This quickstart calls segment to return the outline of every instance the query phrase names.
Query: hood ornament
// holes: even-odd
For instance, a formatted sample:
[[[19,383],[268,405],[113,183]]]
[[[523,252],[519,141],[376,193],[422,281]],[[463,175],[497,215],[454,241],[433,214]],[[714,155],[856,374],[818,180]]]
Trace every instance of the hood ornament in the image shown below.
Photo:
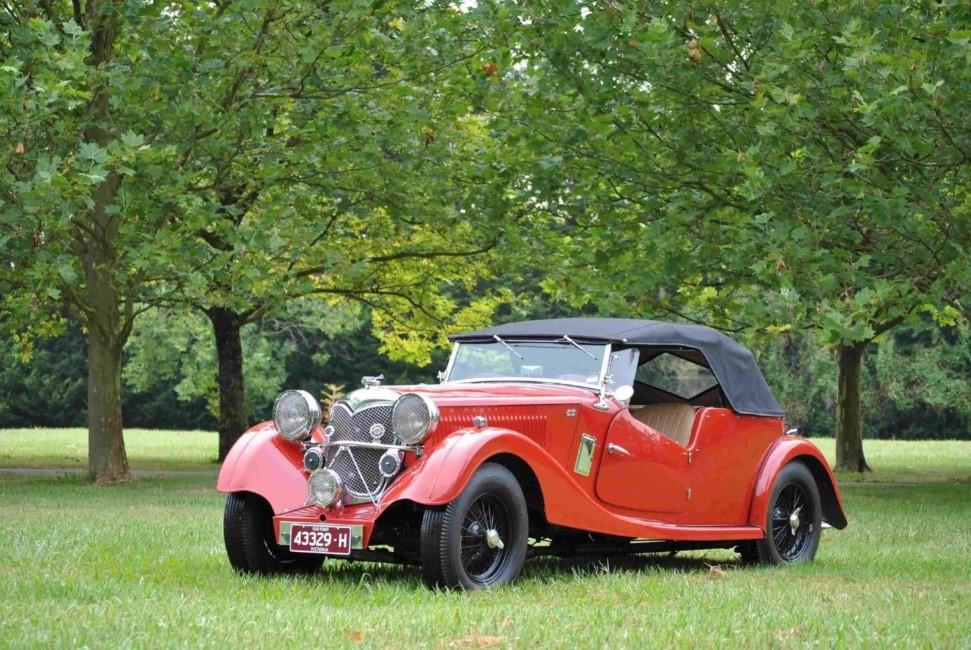
[[[361,383],[364,388],[371,388],[380,386],[384,378],[383,374],[376,376],[362,376]]]

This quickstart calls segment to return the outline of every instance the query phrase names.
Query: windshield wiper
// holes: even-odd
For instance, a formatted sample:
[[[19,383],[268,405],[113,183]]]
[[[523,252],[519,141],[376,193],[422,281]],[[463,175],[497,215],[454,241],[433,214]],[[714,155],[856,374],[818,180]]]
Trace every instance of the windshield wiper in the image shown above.
[[[512,347],[497,335],[493,335],[494,340],[495,340],[504,346],[518,358],[523,361],[524,357],[520,354]]]
[[[567,335],[563,335],[562,340],[564,340],[583,352],[588,356],[596,361],[599,359],[596,356],[575,342],[572,338]]]

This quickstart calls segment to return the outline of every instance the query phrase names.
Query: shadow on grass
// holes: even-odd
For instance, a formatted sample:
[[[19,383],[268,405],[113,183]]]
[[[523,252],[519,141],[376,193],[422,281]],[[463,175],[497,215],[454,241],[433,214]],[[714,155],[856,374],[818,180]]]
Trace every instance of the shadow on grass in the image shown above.
[[[704,552],[695,551],[690,555],[670,554],[651,554],[621,555],[593,558],[589,557],[569,558],[538,558],[526,563],[523,574],[526,579],[561,576],[568,573],[576,575],[639,573],[647,572],[701,574],[721,570],[721,567],[740,567],[744,566],[739,557],[724,550]]]
[[[695,555],[687,556],[667,554],[659,555],[623,555],[595,558],[556,558],[544,557],[527,560],[520,581],[542,581],[570,576],[592,576],[596,575],[652,572],[698,574],[705,574],[725,568],[746,566],[736,556],[723,553],[716,558],[694,551]],[[308,580],[345,586],[367,586],[378,588],[382,586],[406,587],[424,590],[420,567],[409,565],[383,564],[359,561],[330,560],[319,572],[307,578]]]

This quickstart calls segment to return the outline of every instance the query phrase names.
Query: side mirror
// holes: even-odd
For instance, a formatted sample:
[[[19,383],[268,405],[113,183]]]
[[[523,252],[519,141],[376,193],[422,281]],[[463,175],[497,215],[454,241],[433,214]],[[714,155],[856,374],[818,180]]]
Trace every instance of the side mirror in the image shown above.
[[[614,398],[620,401],[625,402],[631,399],[634,393],[634,388],[630,385],[624,385],[617,388],[613,393]]]

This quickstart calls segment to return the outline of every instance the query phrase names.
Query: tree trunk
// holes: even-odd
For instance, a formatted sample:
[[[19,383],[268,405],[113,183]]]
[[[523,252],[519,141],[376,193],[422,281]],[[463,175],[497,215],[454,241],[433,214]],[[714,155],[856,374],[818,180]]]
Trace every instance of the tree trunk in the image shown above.
[[[860,398],[860,383],[862,360],[867,343],[860,342],[850,345],[841,345],[838,349],[838,384],[836,450],[836,471],[854,471],[858,472],[871,471],[864,456],[862,434],[862,412]]]
[[[88,330],[88,421],[89,471],[92,478],[99,483],[111,483],[131,480],[122,430],[121,389],[122,350],[129,335],[134,316],[131,295],[123,301],[116,275],[121,265],[116,248],[119,231],[119,215],[110,210],[121,184],[121,177],[113,171],[91,191],[91,205],[87,227],[79,227],[75,234],[74,246],[82,262],[85,274],[84,298],[78,306]],[[90,56],[86,62],[95,70],[110,60],[115,32],[115,7],[92,1],[87,3],[85,16],[78,15],[91,33]],[[101,80],[96,86],[87,108],[90,122],[85,131],[85,139],[106,147],[113,137],[108,130],[111,119],[107,83]]]
[[[218,362],[218,375],[219,405],[218,424],[219,444],[218,461],[224,460],[231,447],[248,427],[246,404],[241,329],[243,322],[239,315],[226,308],[210,308],[207,313],[213,326],[216,345]]]
[[[83,250],[82,261],[85,272],[85,320],[88,331],[88,421],[89,471],[92,479],[100,483],[110,483],[131,480],[123,437],[121,399],[122,350],[130,332],[130,314],[122,312],[131,310],[130,302],[123,311],[120,294],[113,277],[118,263],[113,241],[117,236],[117,221],[108,214],[107,208],[113,201],[120,181],[118,176],[113,173],[92,192],[91,222],[98,227],[100,236],[86,238],[78,243]]]
[[[123,434],[121,400],[122,345],[95,329],[91,329],[88,338],[88,452],[90,477],[100,484],[129,481],[130,476]]]

